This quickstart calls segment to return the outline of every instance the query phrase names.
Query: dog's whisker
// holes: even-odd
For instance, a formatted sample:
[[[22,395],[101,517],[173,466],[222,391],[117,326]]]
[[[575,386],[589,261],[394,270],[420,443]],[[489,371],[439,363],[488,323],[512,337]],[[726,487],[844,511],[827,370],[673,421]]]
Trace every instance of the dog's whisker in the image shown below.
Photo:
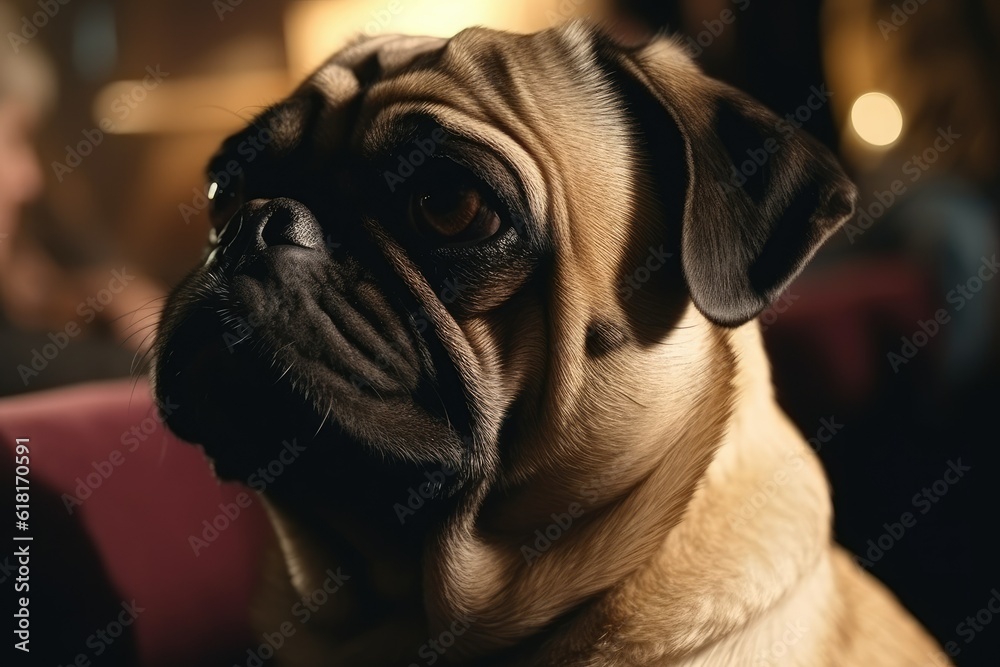
[[[143,344],[151,335],[155,335],[155,330],[159,322],[152,322],[140,327],[126,336],[118,342],[119,349],[123,348],[129,340],[138,335],[153,330],[143,341]],[[142,345],[140,344],[140,350]]]
[[[123,330],[127,331],[137,326],[147,322],[148,320],[153,319],[155,324],[159,323],[160,312],[158,309],[156,312],[150,313],[134,321],[129,323],[125,326]]]
[[[235,348],[237,346],[241,344],[252,337],[252,333],[248,333],[243,337],[235,342],[231,343],[231,347]]]
[[[143,374],[154,348],[152,344],[146,346],[146,341],[151,338],[155,338],[157,331],[155,330],[148,334],[142,341],[137,349],[130,367],[130,374],[134,374],[138,377]],[[136,356],[141,355],[136,364]]]
[[[197,109],[212,109],[225,112],[239,119],[240,121],[258,129],[266,129],[256,123],[253,116],[244,116],[239,113],[248,109],[255,109],[264,110],[268,107],[257,105],[249,105],[242,107],[238,112],[223,106],[210,104],[196,106]]]
[[[332,412],[332,407],[327,409],[327,410],[322,420],[321,421],[319,426],[313,436],[313,438],[317,437],[322,430],[327,420]]]
[[[165,302],[168,297],[165,295],[161,295],[150,299],[138,307],[115,318],[109,321],[115,322],[126,317],[134,318],[136,314],[144,310],[148,310],[153,309],[158,310],[162,310],[162,304],[155,303],[161,301]]]

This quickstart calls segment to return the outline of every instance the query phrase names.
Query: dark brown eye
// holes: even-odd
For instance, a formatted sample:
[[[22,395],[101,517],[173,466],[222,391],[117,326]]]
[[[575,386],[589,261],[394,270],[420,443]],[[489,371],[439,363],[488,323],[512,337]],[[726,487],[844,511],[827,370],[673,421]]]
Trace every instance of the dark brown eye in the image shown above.
[[[209,214],[214,227],[218,232],[227,224],[229,220],[240,208],[244,202],[241,194],[242,186],[242,176],[238,179],[227,177],[224,185],[210,176],[205,192],[209,205]]]
[[[433,184],[418,188],[412,193],[409,214],[414,227],[423,235],[440,243],[467,243],[484,240],[497,232],[501,225],[497,213],[490,208],[479,189],[472,183],[459,182],[452,184]]]

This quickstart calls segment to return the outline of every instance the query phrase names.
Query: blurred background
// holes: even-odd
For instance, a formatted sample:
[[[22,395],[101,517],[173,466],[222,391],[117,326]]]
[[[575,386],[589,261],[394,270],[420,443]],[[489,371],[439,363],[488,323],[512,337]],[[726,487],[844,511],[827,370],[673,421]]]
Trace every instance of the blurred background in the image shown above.
[[[833,483],[837,538],[859,557],[859,565],[887,583],[962,665],[993,665],[1000,654],[1000,618],[990,624],[1000,603],[997,543],[997,413],[1000,409],[998,236],[1000,229],[1000,2],[985,0],[485,0],[27,0],[0,3],[5,44],[0,47],[0,396],[8,396],[8,418],[34,392],[90,381],[121,378],[142,390],[144,363],[164,293],[199,262],[209,228],[203,166],[223,138],[282,96],[327,55],[356,35],[398,32],[448,36],[471,24],[531,32],[576,17],[590,17],[630,40],[662,32],[675,35],[708,73],[745,90],[837,152],[863,193],[859,215],[832,239],[807,271],[762,318],[780,400],[821,455]],[[179,630],[194,632],[189,613],[211,597],[168,582],[159,594],[176,596],[170,616],[149,612],[135,623],[136,638],[114,644],[122,664],[186,664]],[[104,535],[80,560],[110,567],[114,546],[132,542],[127,518],[64,511],[54,471],[52,524],[88,543],[87,531]],[[258,642],[238,619],[214,617],[216,632],[201,632],[200,665],[248,659],[244,647]],[[96,627],[95,600],[106,598],[113,609],[128,581],[166,576],[162,568],[131,563],[134,579],[108,574],[113,596],[93,590],[71,615],[83,629]],[[67,645],[45,638],[54,660],[71,663],[76,649],[94,652],[71,622],[61,633]],[[221,493],[207,477],[199,482],[211,500]],[[234,566],[221,557],[210,580]],[[62,578],[77,588],[83,569]],[[161,462],[149,469],[162,477],[170,466]],[[237,554],[258,542],[233,543]],[[101,454],[80,459],[94,468]],[[267,530],[258,515],[246,523]]]

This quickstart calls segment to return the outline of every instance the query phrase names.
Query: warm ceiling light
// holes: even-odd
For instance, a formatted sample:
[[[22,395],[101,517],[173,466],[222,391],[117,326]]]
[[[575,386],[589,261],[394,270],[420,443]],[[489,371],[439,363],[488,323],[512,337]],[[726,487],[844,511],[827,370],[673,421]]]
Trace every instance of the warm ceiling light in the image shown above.
[[[851,112],[851,122],[854,129],[860,138],[869,144],[876,146],[888,146],[897,140],[902,133],[903,119],[901,111],[897,103],[890,96],[877,92],[870,92],[861,96],[854,102]]]
[[[110,82],[95,95],[92,111],[93,122],[103,133],[128,134],[177,132],[230,132],[245,126],[254,115],[289,93],[293,84],[284,70],[261,70],[233,74],[167,79],[153,85],[151,78]]]
[[[589,0],[482,0],[475,2],[463,0],[301,0],[288,5],[285,16],[285,29],[290,73],[295,78],[305,75],[325,60],[331,54],[359,36],[375,36],[385,34],[402,34],[450,37],[465,28],[476,25],[517,32],[533,32],[585,14],[593,14],[600,19],[603,4]]]

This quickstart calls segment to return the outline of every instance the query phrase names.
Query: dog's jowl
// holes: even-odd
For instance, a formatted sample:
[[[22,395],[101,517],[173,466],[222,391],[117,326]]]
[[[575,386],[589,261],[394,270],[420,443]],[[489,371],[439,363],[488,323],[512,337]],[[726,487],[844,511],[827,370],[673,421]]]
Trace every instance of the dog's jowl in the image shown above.
[[[163,319],[154,378],[158,396],[182,406],[165,416],[170,429],[204,448],[222,478],[247,482],[294,441],[302,453],[260,490],[276,527],[282,557],[270,558],[255,612],[261,636],[282,636],[273,663],[292,666],[527,665],[936,665],[937,646],[889,593],[832,543],[829,492],[815,453],[774,402],[757,320],[781,295],[821,243],[854,212],[856,192],[828,151],[737,91],[703,75],[676,42],[660,39],[640,47],[624,47],[586,24],[572,24],[527,36],[471,28],[448,40],[385,35],[364,39],[336,54],[294,92],[224,143],[206,171],[240,175],[212,188],[213,238],[207,260],[174,291]],[[733,168],[759,146],[769,146],[765,163],[731,188]],[[774,490],[738,523],[728,520],[767,482]],[[239,147],[263,131],[272,138],[248,161]],[[309,615],[290,613],[308,600]]]

